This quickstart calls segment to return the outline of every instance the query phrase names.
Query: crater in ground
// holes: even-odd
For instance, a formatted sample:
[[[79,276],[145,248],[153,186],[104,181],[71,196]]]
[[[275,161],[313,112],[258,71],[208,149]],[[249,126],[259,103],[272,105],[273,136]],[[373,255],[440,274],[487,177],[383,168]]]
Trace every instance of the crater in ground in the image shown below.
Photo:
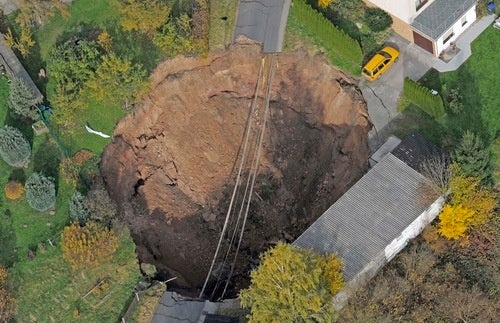
[[[204,59],[179,58],[161,63],[152,76],[152,90],[131,113],[118,123],[113,139],[104,152],[101,167],[111,197],[118,202],[123,220],[131,229],[140,261],[153,264],[170,275],[179,277],[175,280],[177,286],[196,289],[202,285],[216,247],[235,180],[235,163],[241,144],[255,88],[262,55],[259,45],[243,41],[223,52],[215,53]],[[370,128],[366,105],[354,79],[329,65],[323,57],[300,51],[279,54],[271,92],[270,113],[261,165],[235,276],[234,291],[248,285],[248,274],[260,253],[279,240],[292,241],[319,216],[365,172],[369,153],[367,134]]]

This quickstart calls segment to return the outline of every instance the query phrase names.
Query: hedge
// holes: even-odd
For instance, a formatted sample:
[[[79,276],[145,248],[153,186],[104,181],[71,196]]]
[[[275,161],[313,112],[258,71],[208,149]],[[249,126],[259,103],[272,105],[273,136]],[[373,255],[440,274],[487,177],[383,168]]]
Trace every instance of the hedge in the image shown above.
[[[314,9],[303,0],[294,0],[290,11],[302,25],[303,29],[307,30],[314,35],[310,36],[317,44],[325,50],[332,64],[346,70],[355,75],[359,75],[362,61],[362,52],[358,42],[336,27],[326,18],[319,12]]]
[[[406,103],[412,103],[416,105],[429,115],[436,118],[441,117],[444,113],[444,107],[442,99],[440,95],[436,95],[432,94],[430,90],[407,77],[404,79],[403,100]]]

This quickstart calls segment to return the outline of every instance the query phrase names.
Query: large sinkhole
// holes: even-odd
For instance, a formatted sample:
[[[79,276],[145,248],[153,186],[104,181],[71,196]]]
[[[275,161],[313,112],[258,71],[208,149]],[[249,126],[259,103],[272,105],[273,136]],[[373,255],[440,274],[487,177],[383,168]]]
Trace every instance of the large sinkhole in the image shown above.
[[[105,150],[101,165],[109,192],[120,208],[121,218],[129,227],[136,244],[140,262],[154,264],[167,277],[176,276],[175,287],[195,291],[203,284],[219,238],[235,179],[235,166],[256,85],[262,55],[258,44],[240,43],[223,52],[214,54],[204,59],[179,58],[161,63],[152,75],[152,90],[129,115],[118,123],[112,141]],[[272,86],[269,118],[255,190],[231,288],[232,293],[248,285],[248,273],[256,266],[259,254],[280,240],[291,242],[332,204],[366,170],[368,154],[367,134],[371,126],[364,101],[355,80],[332,67],[322,56],[297,51],[279,55]]]

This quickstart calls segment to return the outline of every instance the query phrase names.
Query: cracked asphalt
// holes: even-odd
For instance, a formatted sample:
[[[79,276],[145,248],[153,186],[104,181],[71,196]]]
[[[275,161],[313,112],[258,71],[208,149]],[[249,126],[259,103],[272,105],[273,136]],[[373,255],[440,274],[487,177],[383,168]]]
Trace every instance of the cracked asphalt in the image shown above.
[[[391,121],[398,117],[400,113],[397,110],[397,104],[401,93],[403,89],[403,81],[405,77],[409,77],[414,80],[420,79],[433,65],[436,59],[430,54],[415,45],[410,43],[398,35],[393,35],[387,43],[394,45],[399,48],[400,54],[399,60],[384,74],[377,80],[370,82],[363,78],[360,81],[359,86],[367,103],[369,115],[374,126],[369,134],[370,140],[370,148],[374,151],[386,141],[387,137],[394,131],[391,127]]]

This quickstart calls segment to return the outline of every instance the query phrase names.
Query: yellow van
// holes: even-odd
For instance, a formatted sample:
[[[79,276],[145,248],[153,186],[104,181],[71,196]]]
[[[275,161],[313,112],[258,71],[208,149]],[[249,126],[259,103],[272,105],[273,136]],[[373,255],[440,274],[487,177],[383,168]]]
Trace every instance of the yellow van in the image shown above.
[[[366,64],[362,69],[362,73],[368,80],[372,81],[379,78],[392,64],[398,60],[399,56],[399,51],[393,47],[387,46],[381,50],[376,53]]]

